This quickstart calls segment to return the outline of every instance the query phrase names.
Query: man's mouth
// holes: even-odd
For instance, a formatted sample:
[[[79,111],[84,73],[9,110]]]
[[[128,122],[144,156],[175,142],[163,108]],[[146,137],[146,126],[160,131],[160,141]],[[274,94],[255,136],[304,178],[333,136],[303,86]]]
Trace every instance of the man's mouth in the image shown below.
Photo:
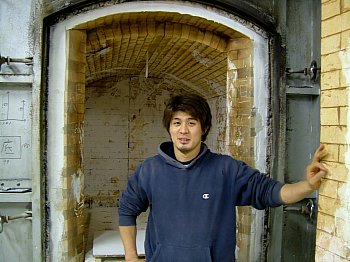
[[[180,138],[178,139],[180,143],[185,144],[189,142],[191,140],[187,138]]]

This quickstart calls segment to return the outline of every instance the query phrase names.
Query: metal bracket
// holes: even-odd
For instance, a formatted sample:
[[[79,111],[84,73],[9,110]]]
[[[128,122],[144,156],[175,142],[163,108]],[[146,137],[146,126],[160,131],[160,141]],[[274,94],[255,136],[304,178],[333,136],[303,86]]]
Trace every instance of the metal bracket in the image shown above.
[[[11,220],[19,219],[22,218],[28,220],[32,220],[32,211],[30,210],[28,210],[18,215],[13,216],[9,216],[5,215],[6,216],[0,216],[0,233],[4,232],[3,231],[3,225],[4,223],[8,223]]]
[[[287,75],[295,74],[299,74],[301,73],[305,75],[305,76],[310,75],[310,77],[311,81],[315,81],[317,77],[318,70],[322,69],[319,67],[317,67],[317,63],[314,59],[311,63],[310,68],[305,68],[301,70],[297,70],[295,71],[290,68],[286,68],[285,72],[286,72]]]
[[[0,70],[1,72],[1,68],[2,64],[7,63],[8,66],[11,63],[9,62],[16,63],[25,63],[27,65],[33,65],[33,57],[19,58],[10,58],[9,56],[5,57],[1,56],[1,53],[0,56]]]

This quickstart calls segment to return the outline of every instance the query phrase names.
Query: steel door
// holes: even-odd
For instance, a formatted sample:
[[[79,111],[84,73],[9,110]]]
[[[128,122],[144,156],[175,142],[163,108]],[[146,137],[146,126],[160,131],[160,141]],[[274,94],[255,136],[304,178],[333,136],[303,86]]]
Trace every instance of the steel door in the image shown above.
[[[283,84],[282,103],[285,110],[282,114],[286,120],[280,125],[286,129],[281,134],[280,141],[285,141],[284,148],[280,150],[283,168],[278,168],[284,175],[273,175],[289,184],[305,178],[305,168],[311,160],[312,156],[320,141],[320,116],[319,112],[320,106],[319,98],[320,90],[319,82],[320,44],[321,4],[320,0],[287,0],[280,10],[280,18],[284,16],[286,33],[285,46],[286,50],[285,65],[285,71],[283,77]],[[271,232],[267,255],[267,261],[290,261],[307,262],[314,261],[316,230],[317,194],[315,193],[307,198],[293,205],[286,206],[271,210]]]

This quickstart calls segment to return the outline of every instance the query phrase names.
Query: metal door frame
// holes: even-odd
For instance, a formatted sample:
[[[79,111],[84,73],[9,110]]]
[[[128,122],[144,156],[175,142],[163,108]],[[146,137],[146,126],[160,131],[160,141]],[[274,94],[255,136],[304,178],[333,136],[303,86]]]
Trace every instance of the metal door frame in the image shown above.
[[[281,36],[276,34],[270,38],[271,55],[270,59],[271,65],[271,100],[272,122],[271,126],[273,135],[271,139],[271,167],[270,171],[273,178],[283,182],[285,178],[287,167],[287,107],[287,100],[291,93],[295,93],[291,96],[306,95],[316,96],[319,95],[319,89],[315,88],[311,88],[307,90],[302,90],[298,88],[293,90],[287,87],[287,77],[286,70],[288,62],[286,42]],[[283,241],[283,227],[284,221],[283,206],[270,209],[269,222],[269,226],[265,236],[267,241],[265,261],[283,261],[282,245]],[[314,23],[310,25],[313,28],[311,37],[313,44],[311,48],[311,53],[313,58],[320,64],[320,41],[321,37],[320,28],[320,21],[312,20]],[[287,2],[292,0],[285,0],[283,1],[278,1],[276,8],[280,14],[279,23],[282,29],[286,30],[288,15],[294,15],[287,12]],[[314,0],[312,4],[313,6],[312,10],[315,17],[321,18],[321,5],[320,0]],[[315,137],[315,146],[319,143],[319,138]],[[309,65],[299,65],[304,68]],[[300,68],[292,68],[295,70]]]

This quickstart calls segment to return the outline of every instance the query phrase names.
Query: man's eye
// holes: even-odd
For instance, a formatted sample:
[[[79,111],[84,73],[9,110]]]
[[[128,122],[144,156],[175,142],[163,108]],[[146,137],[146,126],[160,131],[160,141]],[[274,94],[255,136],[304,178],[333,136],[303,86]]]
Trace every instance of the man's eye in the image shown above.
[[[196,124],[196,122],[194,121],[192,121],[188,123],[190,127],[191,126],[195,126]]]
[[[177,125],[175,126],[180,125],[180,122],[179,121],[175,121],[174,120],[173,125]]]

